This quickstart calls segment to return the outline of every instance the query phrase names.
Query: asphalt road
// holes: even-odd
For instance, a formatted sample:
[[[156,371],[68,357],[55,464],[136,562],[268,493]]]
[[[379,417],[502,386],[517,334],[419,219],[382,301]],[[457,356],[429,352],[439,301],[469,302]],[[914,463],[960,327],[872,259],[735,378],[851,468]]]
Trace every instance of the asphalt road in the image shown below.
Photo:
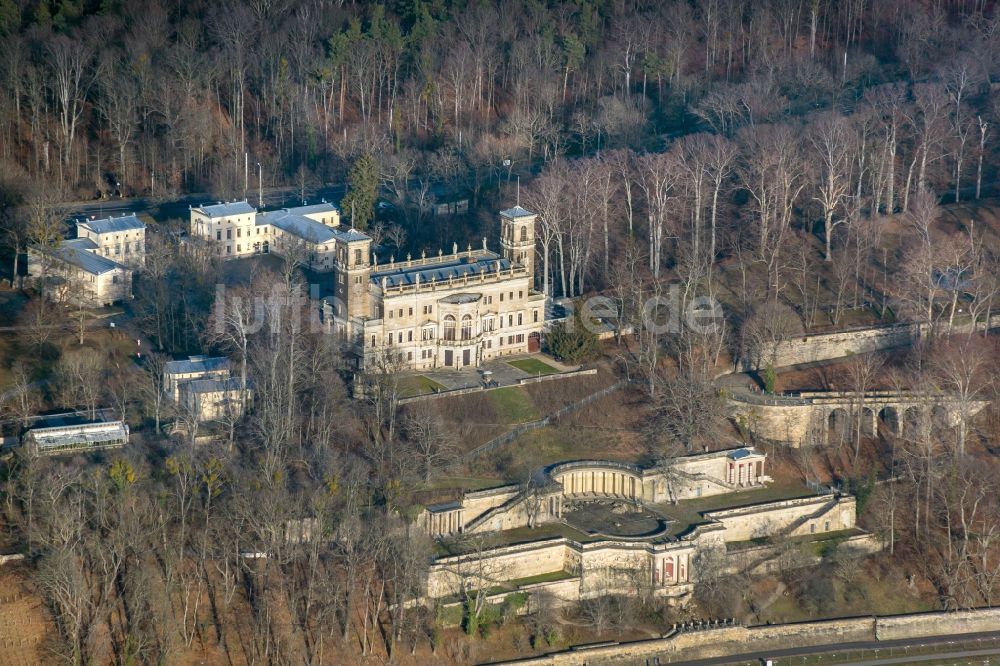
[[[70,204],[70,218],[95,216],[99,218],[130,213],[151,215],[157,221],[173,218],[187,220],[189,207],[215,202],[219,199],[208,193],[200,193],[180,196],[174,199],[155,199],[148,197],[140,197],[125,199],[111,199]],[[287,206],[300,205],[300,190],[296,188],[272,188],[264,191],[265,208],[275,208]],[[345,194],[345,185],[340,184],[317,188],[306,188],[306,199],[311,203],[316,203],[323,199],[336,205]],[[252,190],[248,195],[248,199],[252,205],[256,206],[258,201],[257,190]]]
[[[830,644],[799,648],[753,652],[708,659],[676,662],[669,662],[667,654],[659,658],[659,664],[681,664],[685,666],[714,666],[771,659],[776,666],[791,666],[797,663],[795,657],[811,655],[834,655],[838,653],[865,650],[878,651],[882,654],[869,660],[836,662],[858,666],[876,666],[880,664],[903,664],[954,658],[963,658],[999,654],[1000,631],[970,634],[934,636],[927,638]],[[923,648],[929,646],[941,646],[943,651],[932,655],[916,655],[908,656],[899,652],[906,648]],[[970,649],[978,641],[994,641],[992,648]],[[954,650],[947,650],[949,643],[959,647]],[[706,641],[711,640],[711,632],[705,632]],[[649,657],[648,664],[654,664],[653,658]]]

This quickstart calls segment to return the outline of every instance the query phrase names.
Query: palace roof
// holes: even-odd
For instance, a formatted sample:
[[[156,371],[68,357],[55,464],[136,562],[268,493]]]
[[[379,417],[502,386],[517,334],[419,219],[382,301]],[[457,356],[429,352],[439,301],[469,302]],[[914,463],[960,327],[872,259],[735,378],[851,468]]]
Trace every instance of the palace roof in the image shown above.
[[[256,209],[246,201],[237,201],[233,202],[219,202],[216,204],[206,204],[195,208],[194,210],[202,213],[210,218],[225,217],[242,214],[251,214],[256,213]]]
[[[535,214],[523,208],[519,205],[514,206],[514,207],[501,211],[502,216],[513,219],[524,217],[534,216]]]
[[[188,359],[171,361],[164,364],[164,374],[188,374],[202,372],[209,372],[219,370],[226,370],[229,366],[229,359],[225,357],[192,356]]]
[[[313,243],[320,244],[334,239],[347,242],[370,240],[369,236],[352,228],[344,227],[331,227],[297,213],[300,209],[285,209],[259,214],[257,220],[257,225],[269,224],[288,233]],[[336,210],[331,205],[330,210]]]
[[[491,252],[481,252],[471,256],[460,256],[450,255],[440,262],[426,263],[416,266],[383,268],[371,273],[371,281],[380,286],[384,277],[387,285],[391,287],[438,281],[461,278],[465,276],[473,277],[482,274],[490,274],[511,269],[510,261]]]
[[[95,220],[78,221],[77,225],[98,234],[102,234],[112,232],[120,232],[145,229],[146,225],[133,214],[116,218],[112,217]]]
[[[77,244],[70,241],[64,241],[54,252],[54,256],[66,263],[73,265],[87,273],[95,275],[99,275],[123,268],[123,266],[112,260],[96,254],[88,249],[80,249]]]

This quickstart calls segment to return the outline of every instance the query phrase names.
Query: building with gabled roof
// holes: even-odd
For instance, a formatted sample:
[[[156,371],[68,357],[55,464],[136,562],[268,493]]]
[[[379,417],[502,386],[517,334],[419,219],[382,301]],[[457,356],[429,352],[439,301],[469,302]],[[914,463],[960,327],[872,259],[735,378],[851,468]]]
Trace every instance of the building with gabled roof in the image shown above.
[[[120,263],[135,267],[144,266],[146,225],[133,214],[119,217],[110,217],[101,219],[81,220],[76,221],[77,238],[82,239],[90,239],[96,246],[96,253]]]
[[[97,307],[108,305],[131,298],[132,269],[100,254],[100,247],[89,237],[63,240],[55,248],[30,247],[28,253],[28,274],[36,287],[54,301]]]
[[[339,209],[326,202],[270,211],[258,211],[245,200],[227,203],[207,204],[191,209],[190,240],[206,248],[211,253],[226,260],[271,253],[285,255],[295,252],[309,268],[319,271],[332,271],[333,240],[340,234],[350,234],[349,230],[341,228]]]
[[[230,375],[230,363],[228,358],[222,357],[212,357],[197,355],[185,359],[166,362],[163,368],[164,390],[175,402],[180,402],[180,388],[183,383],[200,379],[224,379]]]
[[[198,417],[198,421],[210,421],[217,420],[230,416],[239,416],[243,414],[244,406],[252,398],[252,389],[248,381],[244,394],[242,378],[231,376],[231,365],[228,358],[197,355],[184,359],[167,362],[163,367],[164,392],[179,406]]]

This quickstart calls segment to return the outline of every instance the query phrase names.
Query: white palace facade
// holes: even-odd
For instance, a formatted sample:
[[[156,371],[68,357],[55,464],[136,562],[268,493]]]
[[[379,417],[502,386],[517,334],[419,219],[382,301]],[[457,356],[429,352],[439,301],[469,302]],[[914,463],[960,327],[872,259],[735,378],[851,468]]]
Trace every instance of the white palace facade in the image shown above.
[[[379,264],[376,259],[369,260],[371,239],[344,243],[337,251],[335,262],[335,295],[323,301],[324,324],[348,342],[360,368],[387,364],[395,368],[423,369],[476,367],[493,358],[537,351],[545,318],[545,295],[534,290],[534,231],[536,215],[518,206],[500,212],[501,253],[488,250],[485,238],[481,249],[466,248],[463,252],[454,244],[451,253]]]

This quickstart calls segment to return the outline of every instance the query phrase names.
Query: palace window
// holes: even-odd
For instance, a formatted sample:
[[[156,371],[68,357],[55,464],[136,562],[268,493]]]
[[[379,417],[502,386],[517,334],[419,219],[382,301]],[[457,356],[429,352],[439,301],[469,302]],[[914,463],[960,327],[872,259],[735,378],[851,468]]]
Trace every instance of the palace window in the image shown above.
[[[526,242],[527,240],[527,229],[526,225],[521,227],[521,231],[520,238],[521,242]]]
[[[522,313],[519,312],[517,315],[517,322],[519,326],[522,325]]]
[[[538,321],[538,310],[534,310],[533,313],[533,323],[537,323]]]
[[[455,341],[456,325],[456,319],[451,315],[445,316],[444,325],[444,339],[447,341]]]
[[[462,323],[461,336],[462,340],[469,340],[472,336],[472,317],[469,315],[464,315],[462,319]]]

